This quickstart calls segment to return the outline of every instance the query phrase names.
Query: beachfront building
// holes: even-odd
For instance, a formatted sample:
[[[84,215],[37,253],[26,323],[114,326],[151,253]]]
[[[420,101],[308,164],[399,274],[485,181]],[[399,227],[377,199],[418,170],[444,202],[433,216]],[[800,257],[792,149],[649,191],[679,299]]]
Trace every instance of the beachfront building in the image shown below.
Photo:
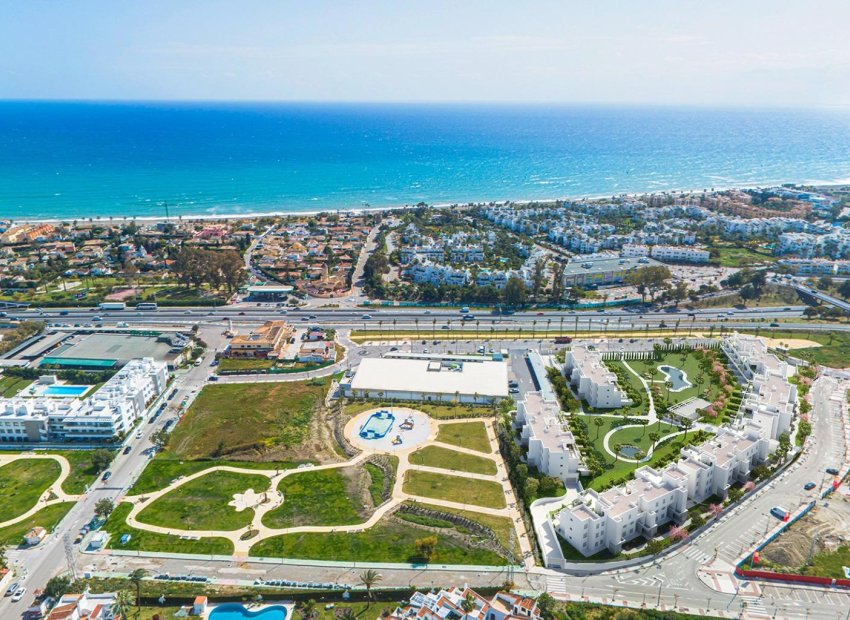
[[[135,422],[144,417],[148,405],[165,390],[168,379],[166,364],[149,358],[144,358],[130,361],[92,396],[83,399],[46,397],[0,399],[0,443],[77,442],[107,442],[130,431]]]
[[[576,446],[572,433],[564,429],[560,415],[560,407],[557,401],[545,400],[542,392],[536,391],[526,393],[524,399],[517,403],[515,423],[520,429],[521,442],[527,450],[527,463],[547,475],[559,478],[565,482],[573,482],[578,480],[581,463],[580,453]]]
[[[352,377],[342,381],[341,386],[346,396],[359,398],[438,402],[491,403],[508,397],[507,365],[502,361],[466,359],[444,359],[434,356],[426,359],[410,359],[390,357],[382,358],[363,358]]]
[[[628,406],[631,402],[618,387],[616,375],[604,365],[600,352],[583,345],[577,345],[567,352],[564,367],[564,373],[579,398],[587,402],[590,407],[600,409],[605,408],[610,409]]]
[[[464,620],[540,620],[540,613],[535,599],[510,592],[498,592],[489,599],[466,587],[461,588],[453,587],[448,590],[444,589],[428,592],[415,592],[404,606],[397,607],[389,616],[389,620],[444,620],[460,618]],[[472,609],[468,611],[464,610],[467,599],[473,602]]]
[[[794,368],[770,352],[766,342],[759,337],[737,333],[733,333],[722,340],[721,347],[734,371],[745,385],[740,412],[745,420],[761,428],[764,437],[769,441],[776,442],[781,435],[790,432],[798,400],[797,387],[788,380],[794,373]],[[771,443],[771,450],[775,449],[775,442]]]
[[[754,466],[765,461],[768,456],[768,444],[758,428],[750,426],[742,430],[723,428],[711,440],[700,446],[683,448],[680,459],[658,471],[645,465],[635,471],[634,480],[600,493],[589,489],[574,505],[565,508],[555,516],[557,532],[584,556],[591,556],[604,550],[614,554],[621,552],[625,543],[640,536],[650,539],[656,535],[659,527],[668,523],[682,523],[687,519],[687,506],[715,497],[723,498],[732,484],[746,482]]]
[[[238,358],[275,358],[279,357],[281,350],[292,336],[294,330],[290,324],[284,321],[267,321],[259,328],[246,334],[237,335],[232,338],[226,351],[227,357]]]

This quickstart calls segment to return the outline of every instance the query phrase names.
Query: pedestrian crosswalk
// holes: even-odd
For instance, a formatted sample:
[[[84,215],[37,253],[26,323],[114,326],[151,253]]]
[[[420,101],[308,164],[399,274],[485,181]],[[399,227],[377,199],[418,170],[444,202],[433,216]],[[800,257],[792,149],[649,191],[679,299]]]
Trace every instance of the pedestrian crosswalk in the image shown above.
[[[698,564],[706,564],[712,560],[715,554],[706,552],[696,546],[693,546],[684,552],[684,557],[685,557],[691,560],[695,560]]]
[[[756,617],[770,617],[770,614],[765,607],[759,597],[741,596],[743,616],[751,618]]]

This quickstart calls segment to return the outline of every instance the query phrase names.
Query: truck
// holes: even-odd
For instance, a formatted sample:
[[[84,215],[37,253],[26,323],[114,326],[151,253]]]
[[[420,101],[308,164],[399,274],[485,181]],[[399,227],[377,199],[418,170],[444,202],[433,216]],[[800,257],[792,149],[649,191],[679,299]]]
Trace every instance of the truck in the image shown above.
[[[103,302],[99,304],[99,309],[105,311],[109,311],[126,310],[126,303],[122,302]]]

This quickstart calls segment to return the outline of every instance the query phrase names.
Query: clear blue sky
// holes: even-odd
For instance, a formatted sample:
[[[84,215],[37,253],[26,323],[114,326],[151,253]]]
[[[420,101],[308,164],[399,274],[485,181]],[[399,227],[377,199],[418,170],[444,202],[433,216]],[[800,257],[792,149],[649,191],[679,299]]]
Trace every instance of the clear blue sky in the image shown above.
[[[329,2],[321,0],[0,0],[0,98],[294,100],[361,101],[533,101],[774,105],[849,105],[850,101],[850,4],[847,0],[594,0],[590,1],[412,0]]]

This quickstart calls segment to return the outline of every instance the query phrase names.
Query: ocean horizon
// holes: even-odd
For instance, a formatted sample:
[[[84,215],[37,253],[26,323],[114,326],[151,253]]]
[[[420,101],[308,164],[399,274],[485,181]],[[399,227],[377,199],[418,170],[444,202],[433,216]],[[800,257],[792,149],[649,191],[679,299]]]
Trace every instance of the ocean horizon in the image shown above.
[[[850,111],[842,109],[779,109],[514,104],[385,104],[1,101],[0,106],[0,218],[65,220],[132,216],[153,219],[168,216],[214,217],[398,207],[420,203],[441,204],[496,201],[563,199],[661,191],[757,186],[784,183],[833,184],[850,183]]]

